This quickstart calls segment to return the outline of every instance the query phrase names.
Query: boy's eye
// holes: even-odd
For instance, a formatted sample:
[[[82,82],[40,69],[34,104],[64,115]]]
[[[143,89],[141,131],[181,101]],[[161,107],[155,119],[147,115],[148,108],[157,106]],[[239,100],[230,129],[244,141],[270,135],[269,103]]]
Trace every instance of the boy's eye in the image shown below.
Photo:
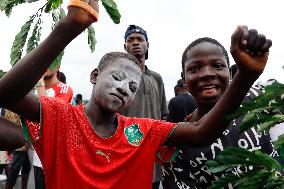
[[[121,81],[121,77],[119,75],[115,74],[113,74],[112,77],[117,81]]]
[[[140,42],[143,42],[145,40],[142,38],[138,38],[139,43]]]
[[[224,68],[226,66],[222,64],[216,64],[212,67],[216,69],[216,70],[220,70]]]
[[[188,69],[189,72],[194,73],[198,72],[199,68],[200,67],[194,66],[196,67],[192,67]]]
[[[129,88],[132,93],[135,93],[137,89],[135,86],[130,85]]]

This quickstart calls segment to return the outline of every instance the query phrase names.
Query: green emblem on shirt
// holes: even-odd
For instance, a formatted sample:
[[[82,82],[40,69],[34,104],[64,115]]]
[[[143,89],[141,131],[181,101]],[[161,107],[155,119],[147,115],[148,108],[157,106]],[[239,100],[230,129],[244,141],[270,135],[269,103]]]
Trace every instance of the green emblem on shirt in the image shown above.
[[[127,137],[129,143],[135,146],[138,146],[144,137],[143,133],[140,131],[139,126],[138,124],[133,124],[129,126],[124,129],[125,136]]]

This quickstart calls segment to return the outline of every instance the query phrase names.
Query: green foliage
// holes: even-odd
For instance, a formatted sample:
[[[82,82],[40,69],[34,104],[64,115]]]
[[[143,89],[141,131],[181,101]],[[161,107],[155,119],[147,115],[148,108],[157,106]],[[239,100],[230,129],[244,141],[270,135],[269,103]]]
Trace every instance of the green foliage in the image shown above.
[[[58,21],[59,21],[66,16],[65,11],[61,7],[63,0],[49,0],[44,2],[46,3],[33,15],[30,18],[22,27],[20,32],[16,35],[13,43],[10,55],[10,64],[13,66],[21,59],[24,46],[27,45],[26,53],[28,53],[38,45],[40,40],[42,27],[41,28],[42,20],[42,12],[49,14],[51,13],[52,19],[53,20],[52,27],[53,30]],[[120,23],[121,16],[117,8],[116,3],[112,0],[102,0],[102,4],[113,21],[116,24]],[[26,2],[31,3],[39,0],[0,0],[0,10],[5,12],[8,17],[12,12],[12,8],[18,5]],[[95,32],[94,28],[91,25],[88,29],[88,44],[90,48],[91,52],[94,52],[96,43]],[[62,57],[64,53],[61,53],[53,63],[51,66],[52,70],[59,65],[60,65]],[[31,27],[33,23],[35,18],[37,18],[37,21],[33,28],[32,32],[28,40],[26,45],[26,40],[28,36]]]
[[[93,51],[94,53],[96,43],[97,43],[95,36],[95,31],[93,27],[91,26],[89,26],[88,29],[88,43],[92,53]]]
[[[11,51],[10,57],[11,59],[10,63],[13,67],[21,58],[21,57],[24,45],[25,45],[28,34],[29,31],[32,23],[33,23],[35,16],[32,16],[21,28],[20,32],[15,36],[15,39],[12,46]]]
[[[240,132],[243,132],[248,129],[255,126],[255,125],[259,125],[259,132],[267,131],[276,124],[284,122],[284,116],[281,112],[284,106],[284,99],[282,95],[284,94],[284,85],[277,82],[273,82],[272,84],[265,87],[265,93],[262,95],[257,97],[250,102],[242,104],[238,111],[231,115],[227,116],[228,119],[233,119],[238,117],[244,114],[244,118],[241,126],[240,127]]]
[[[281,165],[268,155],[258,151],[252,152],[239,148],[225,148],[225,150],[218,155],[216,159],[207,161],[206,164],[212,173],[215,173],[223,171],[228,171],[237,166],[253,166],[255,170],[243,173],[239,176],[234,175],[229,173],[214,182],[210,188],[225,188],[230,182],[235,188],[245,189],[266,188],[268,189],[273,188],[284,188],[284,178],[280,172],[284,167],[284,133],[278,137],[278,140],[274,142],[275,147],[278,149],[282,163]],[[243,132],[257,125],[258,127],[258,132],[269,131],[270,128],[279,123],[284,122],[283,108],[284,106],[284,85],[277,82],[275,82],[265,87],[265,93],[250,102],[242,104],[242,106],[233,114],[226,117],[229,119],[233,119],[243,115],[244,117],[240,128],[240,132]]]
[[[210,160],[206,162],[206,166],[209,167],[210,171],[214,173],[220,172],[225,170],[230,171],[233,167],[241,165],[252,166],[254,167],[254,171],[244,173],[239,176],[229,173],[222,177],[218,180],[213,182],[213,184],[209,189],[221,188],[226,187],[230,182],[234,187],[241,188],[251,189],[260,188],[271,188],[282,185],[284,181],[284,178],[280,176],[281,167],[279,163],[268,155],[263,153],[259,151],[254,152],[250,152],[244,149],[238,148],[229,147],[224,149],[224,151],[220,152],[215,160]]]
[[[7,73],[2,70],[0,70],[0,79]]]
[[[11,12],[12,12],[12,8],[20,4],[26,3],[26,1],[24,0],[1,0],[0,3],[0,9],[1,11],[5,11],[6,16],[10,16]]]
[[[66,16],[64,9],[60,8],[59,9],[53,12],[52,15],[53,22],[52,26],[52,30],[53,30],[56,24]],[[61,64],[62,59],[64,54],[64,51],[62,51],[59,55],[53,62],[50,66],[49,69],[52,70],[56,70]]]
[[[120,14],[117,8],[117,7],[116,3],[112,0],[102,0],[102,4],[111,18],[115,24],[119,24],[120,22],[121,15]]]
[[[40,42],[41,31],[42,27],[41,26],[42,20],[41,22],[41,17],[39,17],[37,23],[35,25],[31,35],[28,41],[27,46],[26,53],[28,53],[32,50],[37,46],[38,46],[39,40]]]
[[[53,62],[50,66],[49,69],[52,70],[56,70],[61,63],[62,57],[63,59],[64,51],[62,51],[59,55]]]

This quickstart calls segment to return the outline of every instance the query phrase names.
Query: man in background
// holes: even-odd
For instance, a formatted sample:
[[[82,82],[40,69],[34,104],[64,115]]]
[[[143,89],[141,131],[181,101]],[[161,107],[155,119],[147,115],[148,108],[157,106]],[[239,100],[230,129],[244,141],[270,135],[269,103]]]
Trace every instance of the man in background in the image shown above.
[[[126,31],[124,36],[125,42],[124,47],[127,52],[133,55],[137,58],[142,69],[143,74],[141,80],[138,91],[137,92],[134,101],[130,107],[120,114],[130,117],[150,118],[159,120],[161,119],[165,120],[168,114],[165,94],[164,85],[162,78],[159,74],[149,69],[145,64],[145,62],[148,58],[148,53],[149,45],[147,33],[144,29],[138,26],[134,25],[129,25]],[[159,164],[155,164],[154,174],[153,179],[153,188],[159,188],[160,182],[162,178],[161,175],[161,169]]]

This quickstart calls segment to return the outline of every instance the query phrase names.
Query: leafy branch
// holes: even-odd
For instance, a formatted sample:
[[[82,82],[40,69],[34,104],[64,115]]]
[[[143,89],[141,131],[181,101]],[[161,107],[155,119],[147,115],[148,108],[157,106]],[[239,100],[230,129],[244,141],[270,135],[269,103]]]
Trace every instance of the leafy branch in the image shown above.
[[[55,25],[66,16],[65,11],[61,7],[63,0],[48,0],[36,13],[30,16],[29,20],[24,23],[20,30],[15,37],[11,50],[10,57],[10,64],[13,66],[21,59],[24,47],[26,44],[26,52],[28,53],[38,45],[41,37],[42,25],[43,21],[42,18],[42,14],[44,13],[52,16],[52,29],[54,29]],[[32,3],[40,0],[0,0],[0,10],[5,12],[6,16],[10,16],[14,7],[24,3]],[[112,20],[116,24],[120,23],[121,16],[118,10],[116,3],[112,0],[101,0],[103,6],[106,10]],[[96,43],[95,32],[94,27],[90,26],[87,31],[88,35],[88,44],[91,52],[94,52]],[[53,69],[60,65],[64,52],[62,52],[56,59],[53,63],[50,68]],[[27,39],[33,25],[33,28],[30,36],[27,42]]]
[[[284,142],[284,134],[278,136],[278,139],[274,143],[275,147],[280,153],[280,157],[282,161],[282,165],[268,155],[259,151],[251,152],[241,148],[225,148],[224,151],[220,152],[216,159],[207,161],[206,164],[212,173],[215,173],[224,171],[228,172],[237,166],[253,166],[255,170],[243,173],[239,176],[229,173],[225,174],[225,175],[212,183],[211,189],[222,188],[226,187],[230,182],[234,187],[242,189],[243,188],[248,189],[263,188],[267,189],[274,188],[284,188],[284,178],[281,174],[281,172],[284,168],[284,148],[283,150]],[[269,132],[269,130],[277,124],[284,122],[283,107],[284,109],[284,85],[274,81],[272,84],[265,87],[264,94],[247,103],[243,103],[239,109],[233,114],[226,117],[229,119],[234,119],[240,116],[244,116],[240,129],[240,133],[241,133],[257,125],[258,127],[258,132]]]

